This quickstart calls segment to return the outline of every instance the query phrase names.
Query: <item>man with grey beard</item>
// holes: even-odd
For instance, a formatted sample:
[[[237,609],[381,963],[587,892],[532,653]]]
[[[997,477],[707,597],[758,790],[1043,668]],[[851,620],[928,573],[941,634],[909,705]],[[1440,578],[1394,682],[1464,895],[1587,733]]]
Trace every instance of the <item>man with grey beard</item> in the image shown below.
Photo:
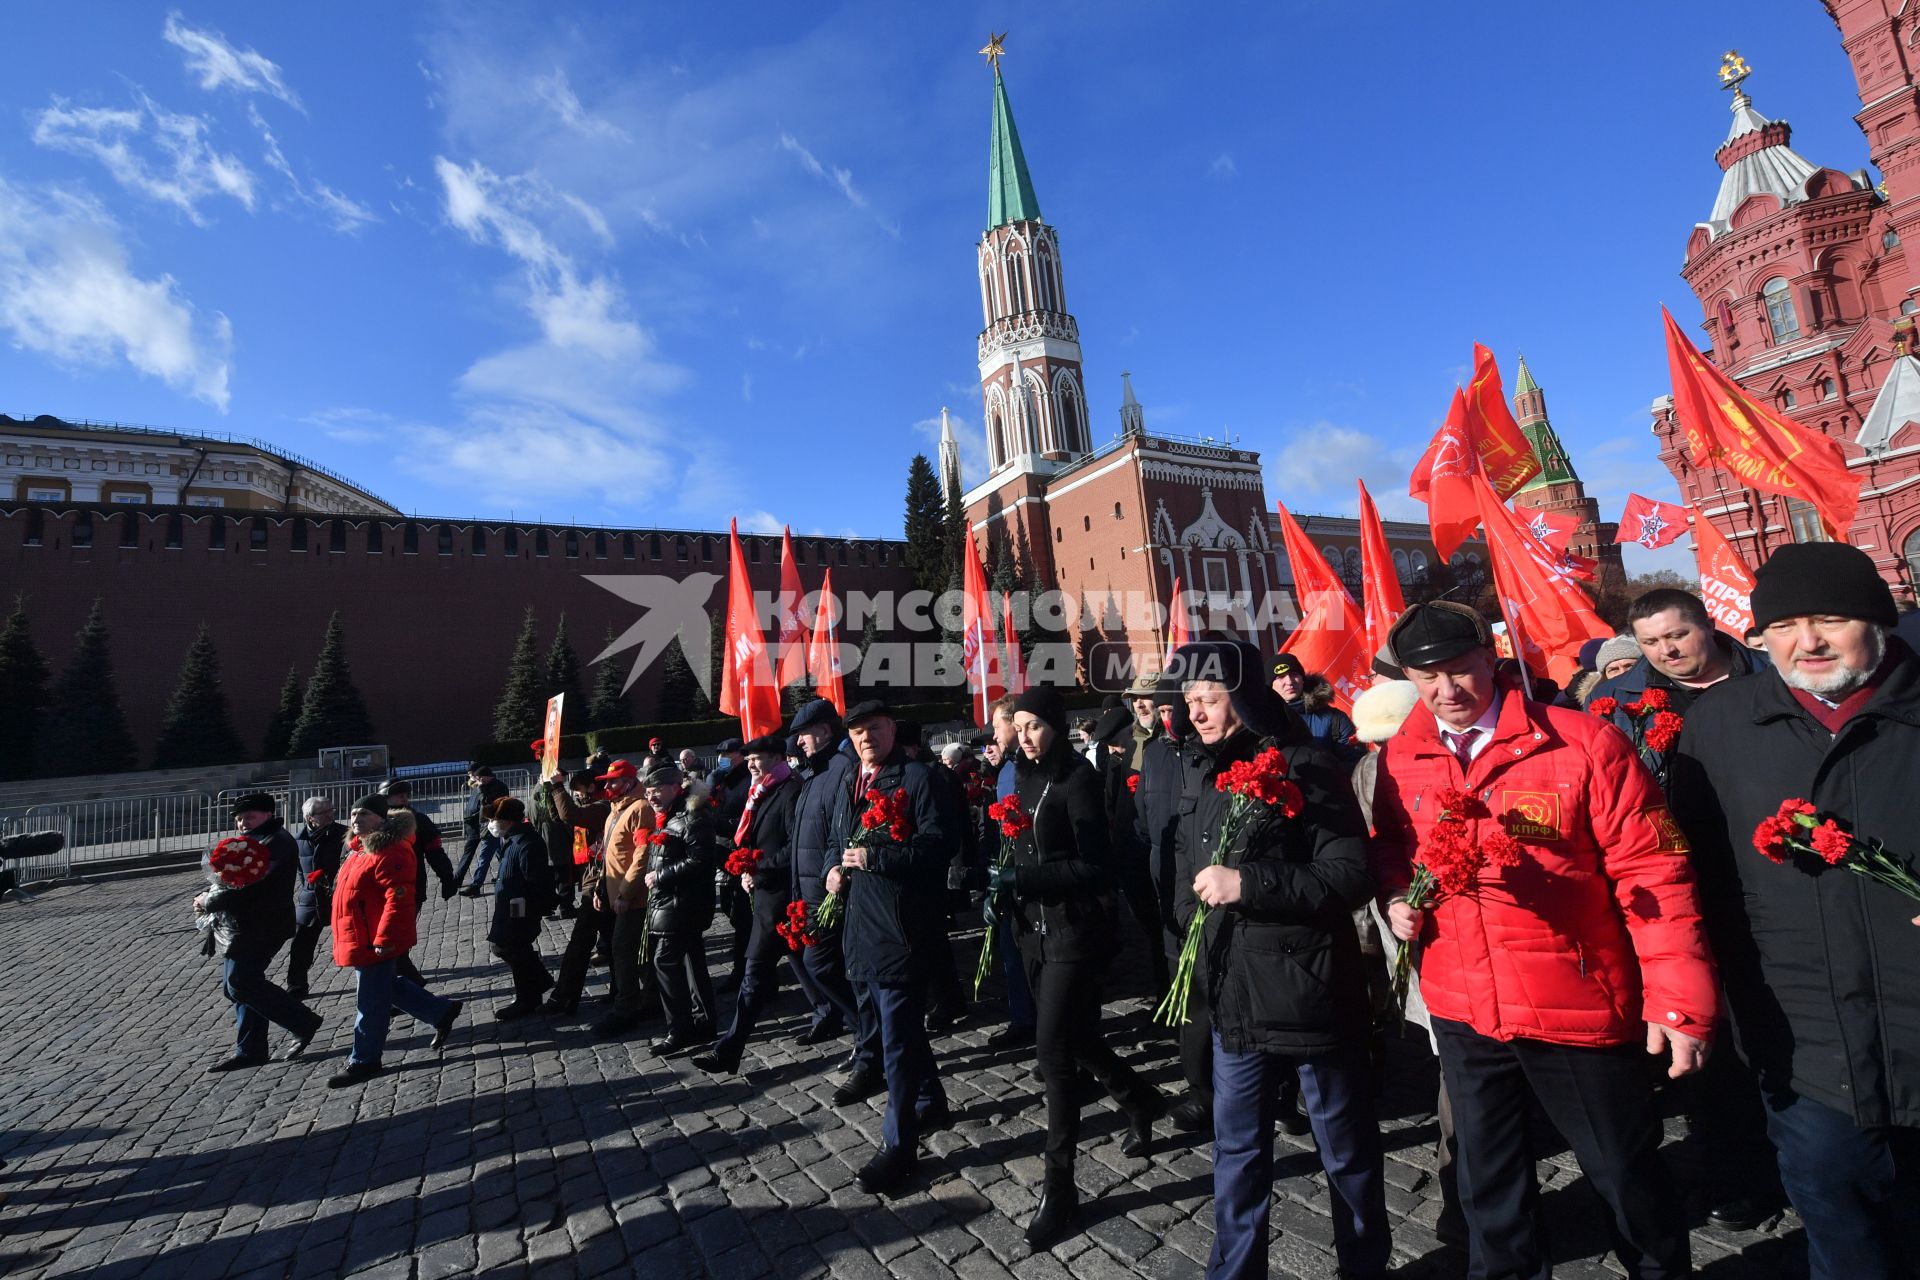
[[[1920,1172],[1920,910],[1907,895],[1830,863],[1858,858],[1823,841],[1831,857],[1815,853],[1807,826],[1792,829],[1800,846],[1764,853],[1755,832],[1789,800],[1806,802],[1815,823],[1833,822],[1862,841],[1876,841],[1911,871],[1920,861],[1920,658],[1891,632],[1898,619],[1890,590],[1865,552],[1840,542],[1782,546],[1758,571],[1750,602],[1771,670],[1709,688],[1689,711],[1674,760],[1673,810],[1695,850],[1705,921],[1719,963],[1740,1049],[1758,1075],[1783,1182],[1806,1227],[1811,1276],[1824,1280],[1904,1276],[1916,1250],[1912,1187]]]

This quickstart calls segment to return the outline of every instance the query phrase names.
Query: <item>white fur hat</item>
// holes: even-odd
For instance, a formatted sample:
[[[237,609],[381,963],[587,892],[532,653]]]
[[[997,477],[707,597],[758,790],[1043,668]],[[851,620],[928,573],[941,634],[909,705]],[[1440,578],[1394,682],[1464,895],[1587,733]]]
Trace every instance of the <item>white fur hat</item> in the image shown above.
[[[1382,742],[1394,736],[1419,700],[1414,684],[1404,680],[1377,681],[1354,700],[1352,714],[1356,727],[1356,737],[1363,742]]]

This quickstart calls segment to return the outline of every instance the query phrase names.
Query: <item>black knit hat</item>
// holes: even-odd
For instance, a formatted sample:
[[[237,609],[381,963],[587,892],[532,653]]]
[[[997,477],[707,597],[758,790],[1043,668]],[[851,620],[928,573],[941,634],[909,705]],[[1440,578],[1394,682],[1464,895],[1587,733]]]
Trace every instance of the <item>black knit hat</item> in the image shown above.
[[[749,755],[758,754],[769,754],[783,757],[786,753],[786,738],[777,732],[773,734],[762,735],[747,742],[744,747],[744,752]]]
[[[1170,669],[1188,681],[1214,681],[1226,687],[1235,716],[1256,734],[1286,744],[1305,740],[1304,726],[1298,716],[1272,688],[1270,679],[1265,675],[1266,661],[1255,647],[1242,640],[1216,639],[1192,642],[1175,652]]]
[[[361,797],[352,803],[351,811],[365,810],[376,813],[384,817],[390,812],[390,806],[386,794],[379,792],[373,792]]]
[[[1068,729],[1068,718],[1063,699],[1056,689],[1045,686],[1032,686],[1016,697],[1013,709],[1015,713],[1024,711],[1034,716],[1050,727],[1058,734],[1065,734]]]
[[[1779,619],[1813,615],[1828,615],[1859,619],[1890,628],[1898,624],[1898,615],[1890,589],[1865,552],[1847,543],[1816,542],[1782,545],[1756,572],[1751,598],[1754,628],[1761,631]]]
[[[1270,665],[1270,676],[1275,680],[1286,674],[1290,674],[1303,678],[1308,674],[1306,667],[1297,656],[1284,652],[1274,655]]]
[[[275,813],[278,807],[272,796],[264,792],[256,792],[241,796],[231,804],[231,817],[251,812]]]

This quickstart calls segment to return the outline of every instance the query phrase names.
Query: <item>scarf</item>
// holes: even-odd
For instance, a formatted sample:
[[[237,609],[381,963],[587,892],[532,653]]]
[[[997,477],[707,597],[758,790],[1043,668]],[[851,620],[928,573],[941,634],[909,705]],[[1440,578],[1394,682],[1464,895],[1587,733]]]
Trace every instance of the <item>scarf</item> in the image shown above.
[[[763,794],[787,780],[791,773],[791,766],[784,760],[780,760],[770,769],[761,775],[760,779],[752,784],[734,838],[736,848],[744,846],[748,836],[752,816],[757,803]]]

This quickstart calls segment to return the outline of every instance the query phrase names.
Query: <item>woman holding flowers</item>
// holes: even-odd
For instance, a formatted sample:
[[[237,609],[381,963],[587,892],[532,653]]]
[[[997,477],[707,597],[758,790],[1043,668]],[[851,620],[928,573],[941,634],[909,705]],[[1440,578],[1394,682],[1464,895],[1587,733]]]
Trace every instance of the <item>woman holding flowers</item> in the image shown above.
[[[1368,998],[1352,913],[1371,893],[1358,810],[1343,767],[1310,740],[1303,725],[1268,684],[1259,651],[1240,641],[1203,641],[1183,647],[1173,658],[1193,732],[1183,755],[1184,776],[1176,835],[1176,911],[1188,938],[1162,1018],[1183,1018],[1191,987],[1201,987],[1212,1014],[1215,1235],[1208,1276],[1266,1276],[1274,1131],[1281,1083],[1297,1076],[1331,1193],[1336,1253],[1343,1276],[1383,1275],[1391,1254],[1383,1166],[1367,1052]]]
[[[1012,719],[1019,750],[1015,760],[1017,814],[1002,818],[1002,856],[989,871],[989,909],[1010,914],[1036,1008],[1036,1047],[1046,1103],[1045,1179],[1040,1203],[1025,1235],[1034,1250],[1049,1248],[1067,1233],[1078,1213],[1074,1171],[1080,1116],[1074,1081],[1082,1066],[1101,1082],[1129,1119],[1122,1154],[1144,1159],[1150,1152],[1153,1123],[1165,1110],[1160,1094],[1115,1054],[1100,1031],[1101,1001],[1100,979],[1114,948],[1118,890],[1100,776],[1069,740],[1066,708],[1058,690],[1037,686],[1018,695]]]

